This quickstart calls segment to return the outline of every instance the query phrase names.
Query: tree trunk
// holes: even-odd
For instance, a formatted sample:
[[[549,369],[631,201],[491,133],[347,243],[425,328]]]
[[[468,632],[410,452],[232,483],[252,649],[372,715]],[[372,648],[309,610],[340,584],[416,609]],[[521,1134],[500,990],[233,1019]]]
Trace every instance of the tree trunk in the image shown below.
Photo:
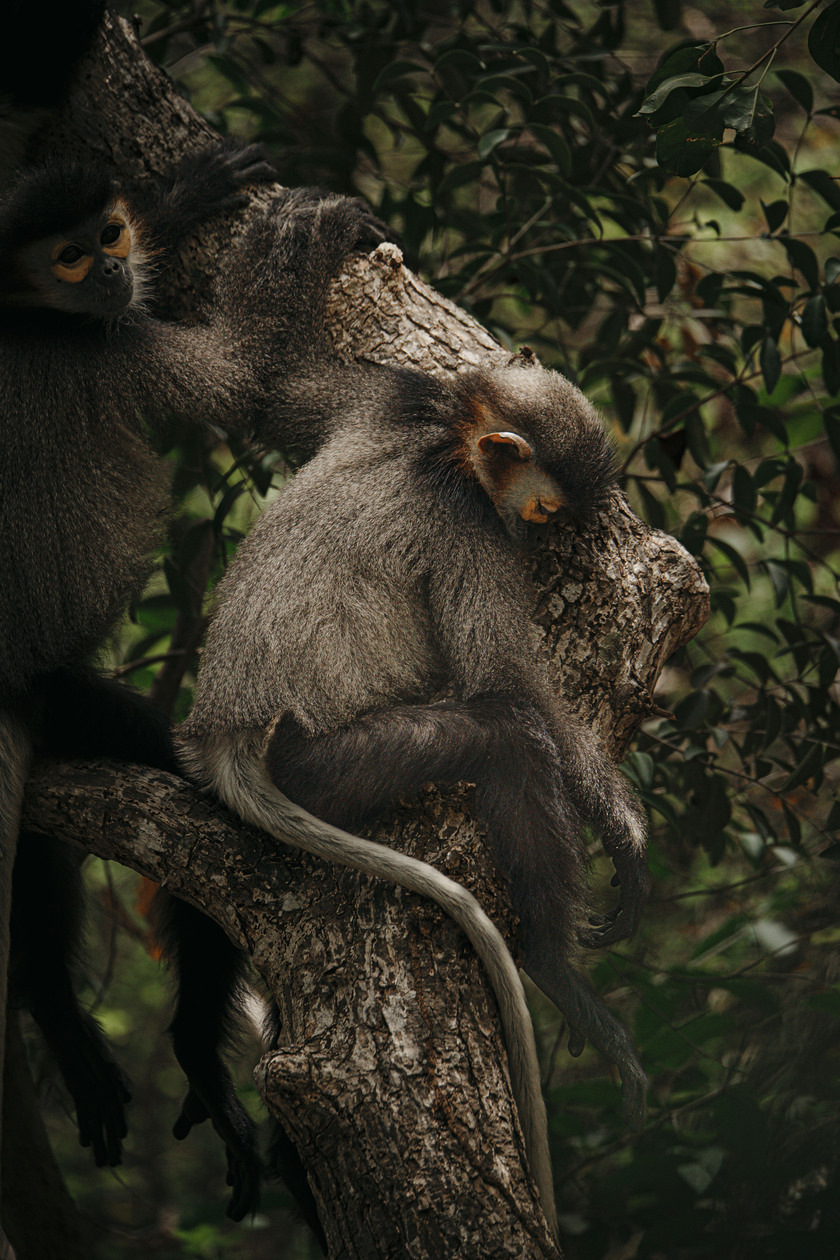
[[[331,1254],[346,1257],[557,1257],[525,1161],[492,991],[464,936],[435,907],[396,888],[304,858],[243,826],[183,783],[153,772],[102,765],[40,763],[29,781],[26,822],[158,879],[212,915],[251,956],[280,1006],[284,1043],[256,1069],[260,1090],[301,1151],[323,1213]],[[620,755],[639,722],[654,711],[653,688],[665,659],[700,628],[707,613],[707,589],[696,564],[674,540],[643,525],[616,491],[609,514],[589,529],[564,532],[534,554],[533,568],[540,595],[535,614],[568,705],[597,730],[612,753]],[[98,47],[82,69],[68,109],[42,145],[101,156],[129,174],[159,169],[208,140],[209,130],[143,55],[129,26],[109,17]],[[486,331],[404,268],[395,246],[382,246],[372,257],[352,261],[332,289],[329,326],[340,357],[406,363],[434,372],[453,371],[507,353]],[[434,864],[472,889],[516,949],[511,913],[471,814],[468,788],[445,793],[429,790],[419,803],[382,820],[370,835]],[[173,314],[186,314],[194,301],[186,270],[219,271],[235,228],[225,223],[191,244],[167,298]]]

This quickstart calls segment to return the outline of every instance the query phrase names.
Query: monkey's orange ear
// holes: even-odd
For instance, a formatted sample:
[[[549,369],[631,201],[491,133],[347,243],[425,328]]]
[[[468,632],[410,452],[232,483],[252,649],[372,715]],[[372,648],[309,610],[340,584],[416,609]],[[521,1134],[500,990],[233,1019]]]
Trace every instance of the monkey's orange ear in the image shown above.
[[[494,448],[503,447],[510,448],[508,453],[515,455],[520,461],[525,461],[531,458],[532,452],[529,443],[515,432],[504,431],[490,433],[482,436],[478,441],[478,447],[485,454],[491,454]]]

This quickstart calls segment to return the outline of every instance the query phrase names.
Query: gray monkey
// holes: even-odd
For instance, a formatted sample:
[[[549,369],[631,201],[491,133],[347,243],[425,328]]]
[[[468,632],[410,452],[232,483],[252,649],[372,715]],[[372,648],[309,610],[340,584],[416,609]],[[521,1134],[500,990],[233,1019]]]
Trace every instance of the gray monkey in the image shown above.
[[[180,732],[185,766],[245,820],[306,851],[395,881],[436,901],[463,927],[485,964],[497,993],[532,1170],[552,1221],[551,1177],[531,1024],[510,954],[473,897],[433,868],[380,845],[332,829],[356,827],[428,783],[476,782],[476,803],[522,924],[524,969],[568,1017],[575,1054],[587,1038],[620,1069],[627,1116],[636,1125],[643,1119],[646,1082],[629,1037],[582,977],[577,960],[580,945],[610,944],[634,932],[647,892],[642,814],[625,781],[562,703],[537,651],[528,613],[535,600],[523,557],[529,530],[553,520],[581,519],[604,508],[614,482],[613,460],[602,426],[587,400],[563,378],[538,366],[530,355],[441,381],[415,371],[335,363],[323,331],[323,267],[318,245],[332,235],[324,225],[343,213],[339,202],[308,206],[301,192],[291,222],[269,218],[253,232],[248,248],[298,259],[297,286],[285,304],[285,364],[275,403],[303,453],[315,455],[246,537],[219,588],[192,712]],[[582,827],[598,829],[622,889],[618,907],[599,927],[586,923]],[[332,825],[319,834],[312,826],[312,813]]]

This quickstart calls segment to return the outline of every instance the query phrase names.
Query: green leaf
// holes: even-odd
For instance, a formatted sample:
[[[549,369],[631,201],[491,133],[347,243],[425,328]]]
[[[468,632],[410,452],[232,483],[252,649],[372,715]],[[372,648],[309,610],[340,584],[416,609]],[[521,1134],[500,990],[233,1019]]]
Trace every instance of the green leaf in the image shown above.
[[[472,161],[474,162],[461,163],[452,166],[437,187],[437,195],[440,196],[444,193],[478,178],[483,169],[483,162]]]
[[[782,792],[788,792],[804,784],[821,772],[827,753],[822,744],[814,742],[809,748],[798,765],[778,790]]]
[[[714,535],[708,535],[707,541],[709,545],[717,550],[728,559],[748,591],[751,585],[749,571],[743,558],[737,550],[723,540]]]
[[[820,294],[809,299],[803,308],[800,319],[800,326],[806,343],[811,347],[819,346],[827,335],[828,327],[825,298]]]
[[[715,51],[715,46],[706,42],[688,46],[682,46],[666,56],[647,84],[646,92],[649,96],[657,86],[667,80],[683,73],[696,72],[706,77],[712,77],[722,73],[724,68]]]
[[[776,342],[772,337],[766,336],[762,343],[759,358],[760,365],[766,389],[768,394],[772,394],[781,374],[781,360]]]
[[[737,212],[742,208],[746,197],[732,185],[721,180],[710,178],[706,178],[703,182],[703,186],[709,187],[728,207]]]
[[[681,538],[683,545],[691,555],[701,555],[704,547],[708,528],[708,518],[704,513],[696,512],[690,515],[682,527]]]
[[[434,69],[436,73],[450,68],[462,71],[468,76],[475,79],[485,68],[484,63],[470,51],[460,48],[446,50],[434,63]]]
[[[705,86],[712,81],[708,75],[695,72],[681,74],[665,80],[650,95],[646,97],[638,112],[642,116],[655,113],[664,103],[670,94],[674,91],[681,88],[696,88]]]
[[[833,455],[838,466],[840,469],[840,416],[835,412],[826,411],[824,418],[826,432]]]
[[[746,100],[743,109],[737,114],[729,110],[729,118],[746,118],[748,106],[750,110],[749,121],[744,125],[738,125],[733,121],[726,125],[736,126],[735,148],[744,151],[764,150],[773,137],[775,129],[774,107],[770,98],[756,90],[752,100],[751,108]],[[784,154],[786,161],[788,155]]]
[[[834,79],[840,83],[840,0],[837,0],[819,13],[809,33],[808,40],[809,51],[814,61]]]
[[[799,173],[797,177],[814,189],[833,210],[840,210],[840,186],[836,178],[831,177],[823,168],[815,168]]]
[[[751,515],[756,509],[756,492],[752,477],[744,466],[739,464],[734,468],[732,476],[732,493],[734,506],[744,512]]]
[[[545,147],[553,159],[562,175],[566,178],[570,176],[572,165],[572,157],[571,150],[567,142],[554,127],[536,123],[532,123],[529,129],[533,134]]]
[[[840,277],[840,259],[833,257],[829,257],[825,263],[825,279],[827,284],[834,284]]]
[[[789,203],[784,200],[778,200],[768,205],[762,200],[760,202],[770,233],[774,232],[780,227],[787,215],[789,210]]]
[[[700,170],[722,141],[722,131],[715,137],[699,136],[692,134],[683,119],[678,119],[662,127],[657,134],[656,157],[663,169],[672,174],[687,177],[696,173]]]
[[[480,138],[477,145],[477,151],[479,158],[484,159],[499,145],[516,133],[515,129],[507,128],[498,128],[484,133]]]
[[[777,608],[781,607],[788,595],[790,587],[790,577],[787,570],[772,560],[768,560],[762,563],[769,577],[773,588]]]
[[[658,244],[655,251],[654,274],[654,281],[659,301],[663,302],[673,289],[677,279],[676,267],[672,251]]]
[[[819,286],[819,269],[816,257],[813,250],[803,241],[783,235],[777,238],[785,250],[792,265],[801,272],[811,290],[816,290]]]
[[[785,69],[776,72],[776,77],[784,86],[806,113],[810,114],[813,108],[813,89],[808,79],[798,71]],[[797,5],[805,0],[796,0]]]
[[[821,364],[824,383],[827,391],[832,397],[840,394],[840,348],[835,340],[829,340],[824,344]]]
[[[411,75],[422,74],[426,77],[429,72],[428,67],[420,63],[406,60],[397,60],[382,69],[374,81],[372,91],[374,92],[386,85],[393,84],[396,80]]]

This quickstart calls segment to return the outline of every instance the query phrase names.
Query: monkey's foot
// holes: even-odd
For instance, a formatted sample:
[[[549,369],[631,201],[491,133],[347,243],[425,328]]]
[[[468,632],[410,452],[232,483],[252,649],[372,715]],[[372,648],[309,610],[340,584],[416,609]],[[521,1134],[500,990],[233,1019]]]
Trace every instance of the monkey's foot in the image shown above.
[[[80,1145],[92,1149],[96,1167],[120,1165],[122,1158],[122,1141],[127,1135],[125,1106],[131,1099],[130,1082],[112,1055],[98,1026],[91,1017],[84,1015],[72,1030],[64,1029],[59,1044],[51,1043],[62,1075],[75,1107]]]
[[[254,1124],[236,1096],[233,1085],[227,1072],[207,1074],[201,1082],[194,1076],[189,1079],[190,1087],[172,1131],[177,1140],[185,1139],[193,1127],[209,1119],[213,1128],[225,1144],[227,1167],[226,1184],[233,1189],[226,1213],[231,1220],[240,1221],[246,1216],[254,1214],[258,1207],[262,1166],[257,1150]]]
[[[525,970],[532,980],[566,1017],[570,1031],[568,1049],[575,1058],[581,1053],[587,1040],[617,1068],[622,1082],[622,1114],[629,1127],[635,1130],[642,1129],[646,1116],[647,1079],[627,1030],[612,1014],[580,973],[567,963],[547,966],[529,956],[525,961]]]
[[[614,909],[603,915],[589,917],[589,927],[580,931],[579,938],[582,945],[587,948],[603,948],[633,936],[637,929],[648,897],[650,885],[649,875],[643,856],[635,857],[628,860],[613,859],[617,870],[611,881],[611,887],[620,887],[619,903]]]

